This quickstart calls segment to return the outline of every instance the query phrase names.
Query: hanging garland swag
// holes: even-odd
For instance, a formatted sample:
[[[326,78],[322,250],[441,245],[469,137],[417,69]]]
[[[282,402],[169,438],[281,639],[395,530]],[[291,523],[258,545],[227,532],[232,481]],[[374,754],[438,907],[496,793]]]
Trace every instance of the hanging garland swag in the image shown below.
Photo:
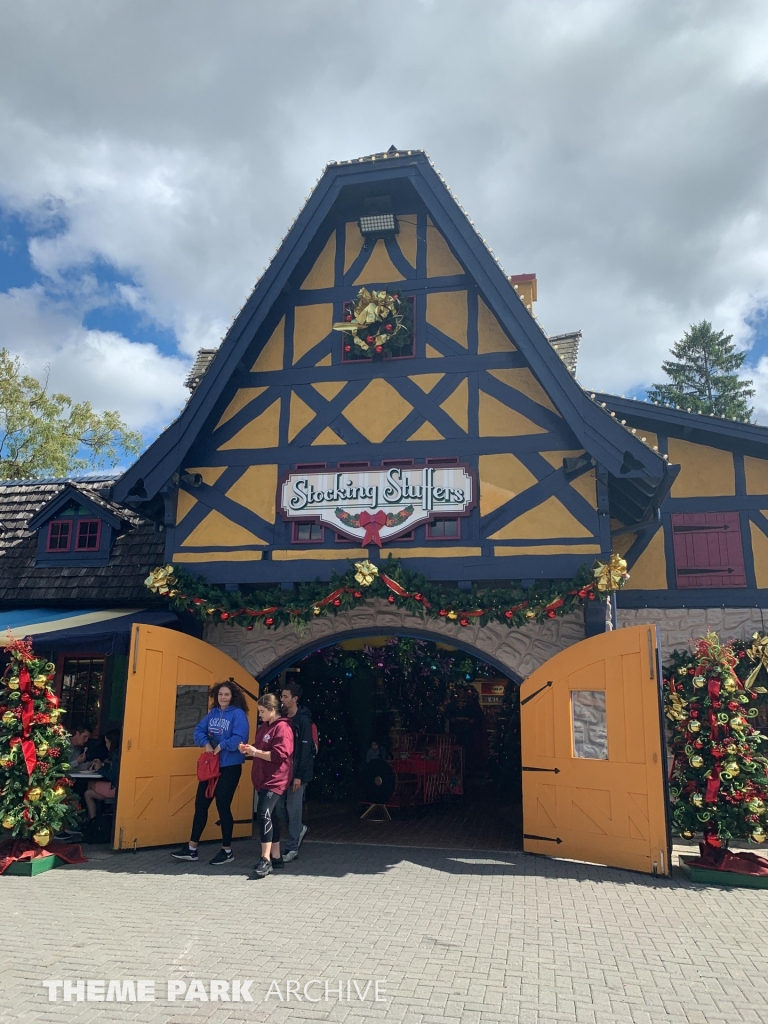
[[[317,581],[300,585],[298,595],[275,589],[258,595],[266,606],[256,606],[240,592],[227,592],[170,564],[153,570],[144,583],[154,593],[167,598],[175,608],[190,612],[203,621],[217,620],[251,629],[258,621],[268,628],[291,624],[299,627],[316,616],[347,611],[370,598],[385,598],[389,603],[423,617],[440,618],[463,627],[478,623],[483,626],[495,621],[516,627],[568,614],[587,601],[603,599],[623,586],[629,577],[625,560],[613,553],[608,562],[597,562],[593,569],[582,568],[571,581],[556,581],[547,586],[535,586],[528,589],[475,589],[465,598],[460,592],[427,581],[424,577],[403,568],[400,561],[390,555],[381,568],[367,560],[352,563],[343,575],[333,574],[330,585]]]

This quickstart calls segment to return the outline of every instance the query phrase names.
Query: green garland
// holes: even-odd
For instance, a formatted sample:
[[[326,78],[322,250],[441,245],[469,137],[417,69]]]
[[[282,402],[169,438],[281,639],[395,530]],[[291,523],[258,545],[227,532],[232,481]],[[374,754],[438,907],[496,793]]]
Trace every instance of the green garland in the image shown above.
[[[219,621],[252,629],[255,623],[263,623],[268,629],[291,624],[301,630],[316,616],[346,612],[371,599],[379,598],[422,618],[438,618],[465,627],[476,622],[483,626],[496,621],[513,628],[566,615],[590,600],[603,599],[614,586],[603,586],[611,564],[598,563],[598,569],[582,568],[571,581],[544,581],[527,588],[484,589],[474,586],[469,594],[429,581],[423,576],[403,567],[400,560],[389,555],[379,568],[367,561],[352,563],[342,576],[334,572],[329,584],[316,580],[298,585],[298,592],[286,592],[278,588],[261,589],[245,594],[240,591],[228,592],[173,565],[155,569],[144,583],[149,589],[166,598],[175,609],[189,612],[202,621]]]

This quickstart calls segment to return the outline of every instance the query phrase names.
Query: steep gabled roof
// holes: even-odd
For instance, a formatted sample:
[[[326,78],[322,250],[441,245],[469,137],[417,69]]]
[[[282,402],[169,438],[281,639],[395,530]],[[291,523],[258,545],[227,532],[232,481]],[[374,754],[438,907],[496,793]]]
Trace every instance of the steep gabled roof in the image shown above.
[[[81,506],[87,508],[95,515],[103,519],[115,529],[120,529],[123,523],[131,521],[132,514],[129,510],[117,505],[103,497],[93,488],[87,488],[81,484],[67,483],[64,487],[42,506],[27,524],[28,530],[35,530],[45,521],[56,514],[73,500],[78,502]]]
[[[292,226],[271,263],[234,322],[217,355],[181,414],[120,479],[114,491],[117,501],[151,499],[177,471],[259,329],[307,249],[336,205],[344,206],[345,194],[366,186],[410,186],[425,204],[428,212],[479,287],[489,307],[508,332],[551,399],[590,455],[610,474],[610,490],[617,514],[628,521],[643,517],[649,506],[661,504],[673,477],[663,459],[608,417],[581,389],[509,283],[504,271],[427,157],[422,151],[391,152],[329,165]]]

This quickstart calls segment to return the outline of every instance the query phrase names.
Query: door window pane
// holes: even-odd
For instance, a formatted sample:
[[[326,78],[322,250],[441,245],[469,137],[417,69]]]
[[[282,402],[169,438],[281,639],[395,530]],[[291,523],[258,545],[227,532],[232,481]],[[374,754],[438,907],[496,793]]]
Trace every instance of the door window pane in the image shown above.
[[[74,720],[86,718],[92,728],[98,728],[104,678],[105,658],[65,657],[63,663],[62,683],[60,697],[60,705],[66,713],[62,720],[65,727]]]
[[[194,728],[204,718],[208,711],[208,686],[188,685],[177,685],[174,725],[174,747],[194,747]]]
[[[605,691],[581,690],[571,692],[571,701],[573,744],[574,756],[579,758],[600,759],[608,759],[607,729],[605,695]]]

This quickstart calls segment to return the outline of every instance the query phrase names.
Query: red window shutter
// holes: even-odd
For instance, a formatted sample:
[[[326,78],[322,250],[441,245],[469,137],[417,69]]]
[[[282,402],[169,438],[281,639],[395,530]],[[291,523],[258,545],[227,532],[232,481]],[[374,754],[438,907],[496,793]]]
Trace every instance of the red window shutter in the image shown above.
[[[678,589],[747,587],[739,517],[737,512],[717,513],[688,513],[672,515],[673,544],[677,584]]]

